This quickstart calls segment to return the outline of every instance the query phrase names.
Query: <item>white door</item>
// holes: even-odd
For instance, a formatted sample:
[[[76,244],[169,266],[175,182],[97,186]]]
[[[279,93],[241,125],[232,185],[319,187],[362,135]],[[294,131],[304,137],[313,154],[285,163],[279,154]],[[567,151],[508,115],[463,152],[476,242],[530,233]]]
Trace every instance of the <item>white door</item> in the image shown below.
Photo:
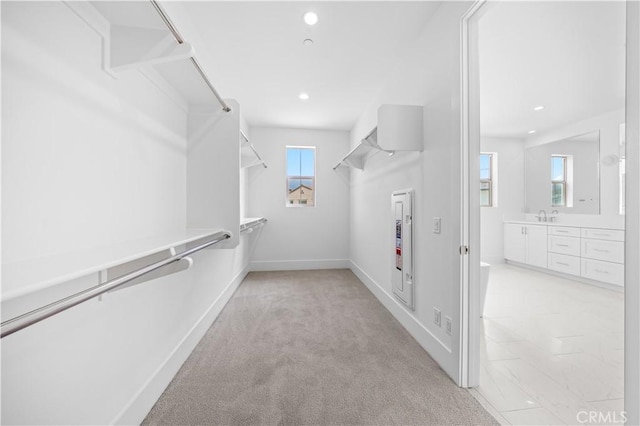
[[[547,227],[543,225],[538,226],[536,225],[528,225],[526,228],[526,264],[543,268],[547,268],[547,261],[548,257],[547,246]]]
[[[524,263],[526,259],[526,241],[525,228],[523,225],[515,224],[504,224],[504,257],[508,260]]]

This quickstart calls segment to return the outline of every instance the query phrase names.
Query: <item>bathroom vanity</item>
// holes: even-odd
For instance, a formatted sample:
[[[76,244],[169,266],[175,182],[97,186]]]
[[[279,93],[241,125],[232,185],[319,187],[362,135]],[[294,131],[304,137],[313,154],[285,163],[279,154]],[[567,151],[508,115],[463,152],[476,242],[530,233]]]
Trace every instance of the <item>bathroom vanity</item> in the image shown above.
[[[527,265],[563,274],[574,279],[578,277],[587,282],[594,281],[624,287],[624,230],[616,229],[589,227],[545,222],[507,221],[504,225],[504,257],[510,263]]]

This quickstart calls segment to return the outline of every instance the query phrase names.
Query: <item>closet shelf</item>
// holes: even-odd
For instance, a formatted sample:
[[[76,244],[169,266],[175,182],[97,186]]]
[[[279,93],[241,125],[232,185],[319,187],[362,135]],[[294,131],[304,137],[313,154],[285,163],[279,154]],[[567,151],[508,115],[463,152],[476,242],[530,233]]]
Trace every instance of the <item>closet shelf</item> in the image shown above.
[[[393,151],[388,151],[381,148],[377,143],[377,126],[356,146],[341,160],[332,168],[335,170],[342,165],[359,169],[360,170],[364,170],[365,163],[370,154],[380,151],[390,153],[388,154],[393,155]]]
[[[260,218],[245,218],[241,219],[240,228],[240,232],[250,232],[255,228],[259,226],[261,226],[267,222],[267,219],[263,217],[258,217]]]
[[[92,1],[88,7],[81,2],[69,2],[69,6],[81,16],[104,38],[103,49],[105,71],[116,77],[129,70],[140,70],[153,80],[161,79],[167,82],[171,89],[189,105],[208,106],[215,102],[220,103],[224,112],[231,109],[214,87],[195,55],[193,46],[184,39],[167,14],[156,0],[145,2],[114,2]]]
[[[249,168],[254,166],[261,165],[265,168],[267,168],[267,166],[247,137],[241,129],[240,133],[241,137],[241,168]]]
[[[397,151],[423,151],[423,106],[391,105],[386,104],[379,107],[377,113],[377,126],[333,168],[334,170],[343,165],[364,170],[365,163],[370,154],[379,151],[385,152],[392,156]]]
[[[149,257],[165,256],[169,252],[180,246],[209,238],[222,230],[218,229],[187,229],[182,231],[154,237],[84,250],[6,264],[2,264],[2,294],[0,298],[2,302],[28,295],[43,290],[86,276],[122,266]]]

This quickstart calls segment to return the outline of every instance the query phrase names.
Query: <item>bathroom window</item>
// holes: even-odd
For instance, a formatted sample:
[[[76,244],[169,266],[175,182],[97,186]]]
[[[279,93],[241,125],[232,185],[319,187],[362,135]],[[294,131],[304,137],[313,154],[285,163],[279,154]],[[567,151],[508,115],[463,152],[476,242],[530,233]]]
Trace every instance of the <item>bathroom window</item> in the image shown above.
[[[315,147],[301,146],[287,146],[286,149],[286,206],[291,207],[315,207]]]
[[[497,205],[497,196],[496,185],[497,181],[496,177],[497,157],[497,153],[490,153],[484,152],[480,154],[480,206],[485,207],[492,207]]]
[[[568,160],[567,156],[557,155],[551,155],[551,191],[552,207],[563,207],[567,206],[567,178]]]

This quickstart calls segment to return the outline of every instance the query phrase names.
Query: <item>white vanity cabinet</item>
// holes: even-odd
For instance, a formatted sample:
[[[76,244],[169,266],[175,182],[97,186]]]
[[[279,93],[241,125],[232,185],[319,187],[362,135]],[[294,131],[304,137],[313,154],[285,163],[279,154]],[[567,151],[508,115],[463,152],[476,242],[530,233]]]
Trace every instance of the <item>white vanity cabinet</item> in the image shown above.
[[[556,226],[548,226],[548,269],[573,275],[580,275],[581,265],[580,252],[581,254],[581,237],[580,228]]]
[[[587,228],[583,228],[581,242],[581,276],[587,278],[622,286],[624,285],[624,231]]]
[[[506,223],[504,230],[504,254],[506,259],[509,260],[543,268],[547,268],[547,227],[543,225],[535,225],[511,223]]]
[[[515,222],[506,222],[504,226],[504,256],[507,260],[548,269],[566,274],[606,283],[620,286],[624,286],[624,231],[616,229],[593,228],[547,224],[530,224]]]

